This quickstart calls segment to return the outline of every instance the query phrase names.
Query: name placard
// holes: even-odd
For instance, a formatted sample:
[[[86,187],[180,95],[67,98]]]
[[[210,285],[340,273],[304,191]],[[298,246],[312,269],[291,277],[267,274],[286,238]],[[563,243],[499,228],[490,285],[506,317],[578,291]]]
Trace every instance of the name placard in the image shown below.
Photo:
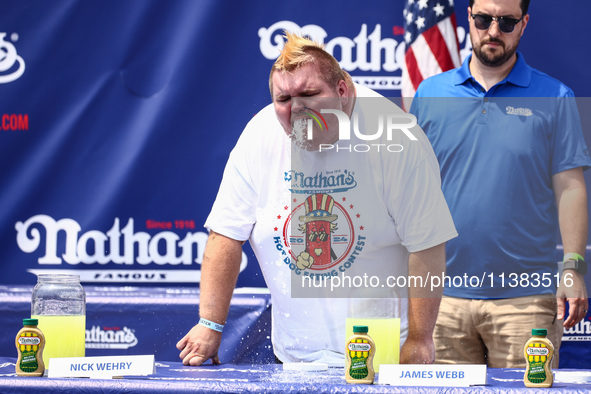
[[[450,365],[436,364],[385,364],[380,365],[379,378],[379,384],[395,385],[400,386],[426,386],[465,387],[476,385],[485,385],[487,380],[486,375],[487,369],[487,365],[461,364]]]
[[[53,358],[49,359],[49,366],[48,377],[76,377],[99,378],[104,379],[116,377],[131,376],[143,376],[155,373],[155,362],[154,355],[131,355],[127,356],[111,356],[89,357]]]

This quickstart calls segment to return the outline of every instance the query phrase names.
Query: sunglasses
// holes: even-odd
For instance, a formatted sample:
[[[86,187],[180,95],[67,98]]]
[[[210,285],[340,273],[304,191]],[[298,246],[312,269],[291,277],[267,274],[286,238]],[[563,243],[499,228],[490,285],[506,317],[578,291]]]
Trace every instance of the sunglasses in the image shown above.
[[[518,19],[503,16],[499,17],[494,17],[490,15],[484,14],[470,14],[474,21],[476,28],[480,30],[488,30],[493,20],[498,22],[498,26],[500,31],[504,33],[512,33],[515,27],[523,18],[523,16]]]

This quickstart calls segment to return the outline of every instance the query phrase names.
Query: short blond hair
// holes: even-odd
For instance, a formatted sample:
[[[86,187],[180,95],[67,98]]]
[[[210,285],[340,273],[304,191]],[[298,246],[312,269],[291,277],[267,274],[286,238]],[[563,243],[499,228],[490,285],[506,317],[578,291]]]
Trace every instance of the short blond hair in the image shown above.
[[[269,86],[271,97],[273,94],[273,86],[272,79],[275,71],[286,72],[290,73],[302,66],[310,63],[314,63],[323,80],[324,80],[331,86],[336,86],[340,80],[345,80],[342,70],[337,60],[324,49],[324,45],[301,35],[285,32],[286,41],[282,50],[279,56],[272,67],[269,78]]]

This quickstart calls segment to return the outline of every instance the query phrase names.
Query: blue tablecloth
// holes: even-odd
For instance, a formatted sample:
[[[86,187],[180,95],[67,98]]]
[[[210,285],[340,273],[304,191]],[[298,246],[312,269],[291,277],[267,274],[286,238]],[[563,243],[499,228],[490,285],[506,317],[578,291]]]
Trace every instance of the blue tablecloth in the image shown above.
[[[59,379],[19,377],[15,375],[15,358],[0,358],[0,393],[6,394],[17,393],[38,394],[71,393],[98,393],[102,394],[129,393],[184,393],[195,392],[230,393],[337,393],[378,393],[401,392],[428,393],[464,393],[475,392],[516,393],[532,390],[525,387],[523,383],[523,370],[515,369],[488,369],[487,386],[459,388],[439,387],[397,387],[375,384],[370,386],[345,384],[344,375],[344,368],[331,368],[327,371],[317,372],[284,371],[281,364],[257,364],[248,365],[224,364],[216,366],[188,367],[178,362],[156,362],[156,375],[118,379]],[[591,370],[561,370],[556,371],[557,380],[553,388],[542,390],[563,393],[591,391]],[[562,376],[562,381],[557,379]]]
[[[100,356],[154,354],[157,360],[178,360],[179,352],[174,346],[198,320],[199,288],[174,288],[115,286],[107,287],[85,286],[87,298],[86,333],[86,356]],[[237,289],[232,299],[223,339],[219,354],[222,362],[243,363],[255,363],[274,362],[274,357],[270,338],[271,316],[271,300],[269,294],[256,289]],[[13,338],[22,326],[22,319],[30,316],[32,286],[8,286],[0,285],[0,318],[3,334],[0,338],[0,356],[17,356]]]
[[[198,321],[199,288],[187,288],[142,287],[120,286],[84,286],[87,294],[87,325],[86,356],[154,354],[157,360],[177,360],[178,354],[175,344]],[[241,364],[274,362],[271,340],[271,296],[260,289],[243,289],[236,289],[231,305],[222,343],[219,354],[222,362]],[[0,285],[0,318],[4,334],[0,339],[0,356],[16,356],[14,345],[14,336],[22,326],[22,319],[30,316],[30,309],[32,286],[14,285]],[[560,368],[572,368],[591,369],[591,310],[587,317],[573,328],[565,331],[560,352]],[[114,340],[122,337],[127,339],[123,342]]]

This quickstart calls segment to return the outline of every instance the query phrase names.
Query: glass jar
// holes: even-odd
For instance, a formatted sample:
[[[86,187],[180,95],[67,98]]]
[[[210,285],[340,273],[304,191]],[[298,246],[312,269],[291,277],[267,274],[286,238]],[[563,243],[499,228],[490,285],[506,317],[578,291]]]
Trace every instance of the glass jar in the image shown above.
[[[50,365],[48,361],[52,358],[65,357],[85,357],[86,302],[86,296],[78,275],[56,274],[43,274],[38,276],[38,281],[33,290],[31,306],[31,318],[38,319],[38,327],[45,334],[46,343],[43,355],[43,360],[47,369]]]
[[[400,352],[401,308],[401,301],[394,292],[393,296],[381,298],[365,298],[349,299],[348,304],[348,311],[346,323],[346,334],[349,338],[353,333],[353,327],[358,325],[361,326],[368,326],[371,337],[375,343],[376,351],[373,360],[373,369],[378,373],[381,364],[398,364]]]

